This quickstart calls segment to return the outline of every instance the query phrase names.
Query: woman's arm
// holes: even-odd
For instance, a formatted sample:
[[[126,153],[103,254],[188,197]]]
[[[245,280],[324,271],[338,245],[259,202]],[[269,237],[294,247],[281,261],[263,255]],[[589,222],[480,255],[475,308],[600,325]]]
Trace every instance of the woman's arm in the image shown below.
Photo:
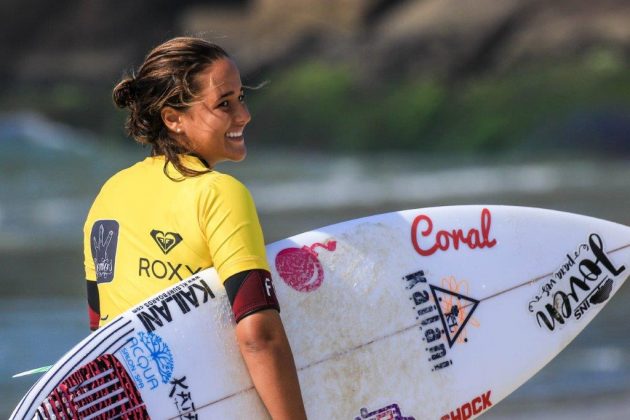
[[[238,344],[256,389],[273,419],[306,419],[296,368],[290,346],[279,313],[279,307],[269,272],[259,269],[240,272],[230,277],[224,284],[237,322],[236,333]]]
[[[274,309],[268,309],[253,313],[243,318],[236,326],[236,334],[240,349],[253,381],[255,387],[267,409],[274,420],[289,419],[306,419],[296,368],[289,343],[279,313]]]

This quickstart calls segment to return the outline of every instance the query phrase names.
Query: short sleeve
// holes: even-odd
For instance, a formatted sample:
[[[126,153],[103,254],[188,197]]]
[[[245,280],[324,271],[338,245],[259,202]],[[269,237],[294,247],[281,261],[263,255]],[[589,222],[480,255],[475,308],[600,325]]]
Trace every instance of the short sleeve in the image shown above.
[[[262,269],[269,270],[265,249],[263,235],[253,199],[245,186],[234,178],[228,175],[220,174],[214,181],[207,197],[202,203],[200,210],[202,214],[200,218],[214,266],[223,282],[238,272],[256,269]]]
[[[91,281],[96,281],[96,273],[94,261],[92,254],[91,245],[92,237],[91,239],[92,221],[89,215],[86,221],[83,229],[84,239],[83,244],[84,252],[84,256],[85,278]]]

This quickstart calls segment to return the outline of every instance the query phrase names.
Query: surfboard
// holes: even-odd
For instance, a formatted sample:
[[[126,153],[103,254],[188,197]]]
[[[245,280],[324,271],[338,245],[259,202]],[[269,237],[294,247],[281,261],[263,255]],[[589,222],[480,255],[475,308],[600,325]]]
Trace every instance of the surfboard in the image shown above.
[[[549,210],[506,206],[456,206],[415,209],[372,216],[317,229],[266,246],[284,324],[293,350],[309,419],[468,419],[484,414],[538,371],[578,335],[624,283],[630,272],[630,227],[600,219]],[[234,337],[234,321],[225,292],[212,268],[175,284],[118,317],[77,344],[32,386],[13,412],[11,419],[82,418],[86,419],[139,418],[164,419],[269,418],[248,376]]]

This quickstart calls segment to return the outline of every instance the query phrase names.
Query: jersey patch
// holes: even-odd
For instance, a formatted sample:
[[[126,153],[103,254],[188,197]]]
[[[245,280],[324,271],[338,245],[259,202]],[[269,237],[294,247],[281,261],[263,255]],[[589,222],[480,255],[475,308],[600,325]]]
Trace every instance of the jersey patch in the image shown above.
[[[93,225],[91,232],[91,250],[96,272],[97,283],[103,283],[112,282],[114,275],[116,254],[118,241],[119,225],[116,220],[98,220]]]

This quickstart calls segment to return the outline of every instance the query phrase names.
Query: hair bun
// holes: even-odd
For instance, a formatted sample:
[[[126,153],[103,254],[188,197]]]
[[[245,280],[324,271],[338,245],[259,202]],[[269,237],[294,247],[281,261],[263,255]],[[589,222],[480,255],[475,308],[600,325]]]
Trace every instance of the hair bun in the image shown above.
[[[126,108],[131,106],[135,102],[134,79],[132,78],[125,78],[114,88],[113,93],[113,100],[117,107],[122,108]]]

